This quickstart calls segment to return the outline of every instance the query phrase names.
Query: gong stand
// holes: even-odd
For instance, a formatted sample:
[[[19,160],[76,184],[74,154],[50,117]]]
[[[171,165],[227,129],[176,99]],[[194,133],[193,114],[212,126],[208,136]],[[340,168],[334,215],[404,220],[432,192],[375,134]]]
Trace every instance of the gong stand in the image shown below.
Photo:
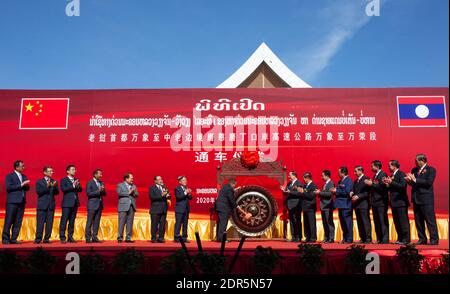
[[[241,162],[240,158],[234,158],[230,160],[225,162],[217,167],[217,187],[219,191],[224,182],[231,178],[250,176],[250,177],[261,176],[265,176],[269,178],[275,179],[279,184],[285,186],[287,181],[286,180],[286,167],[282,165],[281,160],[277,161],[267,162],[262,161],[253,169],[249,169],[243,166]],[[286,238],[287,223],[283,218],[283,237]],[[286,212],[285,203],[283,200],[283,214]]]

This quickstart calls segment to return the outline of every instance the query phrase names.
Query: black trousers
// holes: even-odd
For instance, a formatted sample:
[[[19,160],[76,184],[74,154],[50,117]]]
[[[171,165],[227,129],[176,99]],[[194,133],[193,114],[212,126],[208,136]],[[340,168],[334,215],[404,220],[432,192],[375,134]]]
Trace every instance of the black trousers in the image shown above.
[[[304,230],[306,241],[316,242],[317,238],[316,219],[316,215],[314,210],[303,210],[303,214]]]
[[[75,221],[78,208],[78,206],[74,206],[76,207],[64,207],[62,208],[62,212],[59,230],[60,241],[61,240],[63,241],[66,240],[66,227],[68,231],[68,240],[73,239]]]
[[[373,205],[372,209],[373,217],[375,228],[377,239],[377,241],[384,243],[389,243],[389,224],[387,212],[387,206],[378,206],[374,207]]]
[[[102,212],[102,208],[98,208],[100,209],[92,209],[88,210],[87,220],[86,224],[85,235],[86,240],[92,240],[90,239],[97,240],[98,238],[98,234],[100,223]]]
[[[167,214],[165,213],[152,213],[150,214],[151,220],[151,237],[152,241],[157,239],[157,233],[158,235],[158,239],[163,240],[165,235],[166,218]]]
[[[43,241],[48,241],[51,237],[52,230],[54,217],[54,209],[50,209],[49,208],[45,209],[37,209],[36,216],[36,225],[37,223],[36,229],[35,242],[41,242],[43,238],[45,240]],[[44,227],[45,229],[45,236],[44,233]]]
[[[16,242],[22,225],[23,217],[25,209],[25,202],[20,203],[6,203],[6,209],[4,225],[2,233],[2,242]],[[12,235],[11,233],[12,230]]]
[[[179,236],[180,238],[180,231],[182,227],[182,235],[181,235],[183,239],[187,239],[188,235],[188,228],[189,214],[189,210],[187,209],[182,213],[176,212],[175,215],[176,221],[174,231],[174,237],[177,241]]]
[[[434,208],[434,205],[420,205],[414,204],[413,206],[416,228],[418,232],[419,240],[428,240],[425,231],[425,223],[428,229],[431,241],[438,241],[439,239]]]
[[[358,230],[359,235],[362,242],[371,242],[372,240],[372,229],[370,219],[370,212],[368,208],[366,209],[355,209],[355,213],[357,222]]]
[[[291,231],[292,239],[299,239],[301,240],[303,236],[302,231],[302,227],[301,212],[302,212],[301,208],[297,207],[288,210],[290,227]]]
[[[410,226],[408,214],[408,207],[393,207],[392,210],[393,219],[395,228],[397,233],[397,241],[409,243],[411,242],[410,233]]]
[[[341,229],[342,227],[343,235],[343,241],[348,242],[353,242],[353,221],[352,216],[353,212],[352,209],[343,209],[339,208],[338,211],[339,218]]]
[[[333,220],[333,209],[322,209],[321,212],[322,222],[325,234],[325,240],[334,240],[335,236],[335,226]]]
[[[227,227],[230,214],[228,211],[217,211],[218,217],[217,229],[217,233],[216,240],[218,241],[222,241],[223,234],[226,232]]]

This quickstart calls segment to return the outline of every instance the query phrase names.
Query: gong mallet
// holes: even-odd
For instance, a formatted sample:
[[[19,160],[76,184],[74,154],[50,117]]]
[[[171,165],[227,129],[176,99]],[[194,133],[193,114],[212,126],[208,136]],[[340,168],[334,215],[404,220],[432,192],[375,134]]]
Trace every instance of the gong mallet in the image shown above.
[[[231,273],[238,258],[241,250],[245,241],[246,237],[247,236],[242,236],[240,240],[240,242],[234,256],[233,257],[232,261],[229,267],[228,273]]]
[[[225,245],[227,237],[227,233],[225,232],[224,232],[222,237],[221,244],[220,252],[220,256],[224,256]]]
[[[192,264],[192,260],[185,243],[182,237],[180,236],[179,235],[178,239],[184,251],[189,264],[194,274],[198,273],[197,272],[195,267],[193,263]]]
[[[199,232],[195,232],[196,241],[198,249],[198,252],[202,252],[203,250],[202,251],[202,246],[200,237]]]

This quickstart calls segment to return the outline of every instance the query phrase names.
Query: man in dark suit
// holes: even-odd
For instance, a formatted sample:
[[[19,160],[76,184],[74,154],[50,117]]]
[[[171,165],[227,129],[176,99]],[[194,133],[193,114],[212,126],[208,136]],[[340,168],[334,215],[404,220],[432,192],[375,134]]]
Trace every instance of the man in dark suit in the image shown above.
[[[353,189],[353,184],[352,180],[348,176],[348,168],[344,166],[339,168],[338,173],[340,179],[336,188],[329,189],[335,194],[335,206],[338,210],[340,223],[343,233],[343,239],[340,243],[347,244],[353,242],[353,226],[352,209],[352,205],[350,193]]]
[[[67,177],[61,179],[60,183],[61,191],[63,192],[62,207],[62,213],[60,223],[59,231],[60,239],[61,243],[77,243],[73,238],[75,222],[77,211],[80,204],[78,197],[78,193],[82,192],[82,188],[79,180],[75,178],[76,173],[76,169],[74,165],[69,165],[66,169]],[[66,229],[68,227],[68,237],[66,240]]]
[[[176,221],[174,229],[174,241],[179,242],[181,227],[182,229],[182,234],[181,236],[184,242],[189,242],[188,237],[188,226],[190,207],[189,203],[192,199],[192,190],[187,187],[187,178],[184,176],[179,176],[178,178],[179,186],[176,187],[175,192],[176,201],[175,210],[175,215]]]
[[[291,238],[290,242],[300,242],[302,239],[302,233],[303,231],[301,218],[302,206],[302,200],[298,191],[297,188],[302,186],[300,182],[297,178],[297,174],[295,171],[291,171],[289,174],[290,183],[286,187],[280,186],[283,192],[286,196],[285,200],[285,204],[288,211],[289,216],[289,220],[292,238]]]
[[[427,244],[427,237],[425,231],[425,222],[429,231],[430,245],[438,245],[439,239],[434,206],[434,191],[433,186],[436,175],[436,169],[433,167],[428,165],[426,154],[417,154],[415,161],[416,167],[412,169],[412,171],[405,176],[408,184],[412,186],[412,198],[415,222],[419,237],[417,244],[420,245]]]
[[[6,209],[4,225],[2,233],[2,244],[20,244],[17,240],[21,228],[26,202],[26,193],[30,188],[30,181],[23,173],[25,167],[23,161],[18,160],[13,163],[14,171],[8,174],[5,179],[5,185],[7,193]]]
[[[317,241],[316,216],[316,198],[314,192],[318,187],[312,182],[312,176],[310,172],[304,172],[303,177],[305,183],[304,187],[297,187],[298,191],[302,200],[303,219],[305,236],[305,243],[313,243]]]
[[[98,243],[102,242],[98,239],[98,234],[100,223],[102,211],[104,207],[103,202],[103,197],[106,196],[105,186],[102,180],[102,170],[96,169],[93,173],[93,179],[89,181],[86,185],[86,193],[88,197],[87,210],[88,214],[87,215],[85,234],[86,243]]]
[[[163,243],[165,242],[164,238],[165,234],[166,219],[168,208],[168,201],[171,197],[169,191],[164,184],[161,176],[154,176],[154,185],[150,186],[149,191],[149,195],[151,203],[150,213],[151,219],[151,241],[154,243]],[[158,232],[158,238],[156,237]]]
[[[409,202],[407,192],[406,174],[400,170],[399,171],[400,165],[397,160],[389,160],[389,168],[391,172],[391,177],[386,177],[383,181],[386,185],[390,194],[390,206],[391,206],[394,224],[397,234],[397,241],[393,244],[398,244],[405,245],[411,243],[410,232],[410,225],[409,221],[408,212]]]
[[[52,167],[47,166],[43,168],[44,178],[39,179],[36,183],[36,192],[38,197],[37,204],[36,219],[37,223],[35,239],[34,243],[38,244],[42,242],[44,231],[44,226],[45,228],[44,243],[50,243],[50,239],[52,231],[54,217],[55,207],[55,196],[59,194],[58,184],[57,181],[52,178],[54,172]]]
[[[385,183],[383,183],[383,178],[386,178],[386,173],[382,169],[382,163],[378,160],[374,160],[371,165],[372,172],[374,173],[373,179],[366,179],[365,182],[370,188],[370,203],[372,207],[372,211],[375,228],[377,239],[377,244],[389,244],[389,221],[387,212],[388,208],[389,200],[388,191]]]
[[[334,243],[335,229],[333,218],[334,205],[333,198],[333,194],[330,189],[334,188],[334,183],[331,179],[331,172],[328,170],[322,170],[322,179],[324,183],[322,190],[317,189],[313,192],[320,198],[320,206],[322,222],[325,234],[324,241],[323,239],[322,243]]]
[[[216,200],[215,205],[215,209],[217,213],[218,217],[217,232],[216,240],[221,243],[223,235],[226,231],[228,221],[233,212],[234,209],[238,209],[245,219],[250,219],[253,215],[250,213],[246,213],[241,207],[237,206],[235,198],[236,184],[236,180],[233,178],[228,180],[228,183],[223,185]]]
[[[132,237],[132,233],[135,211],[136,213],[136,198],[139,196],[136,185],[134,183],[134,176],[130,173],[126,173],[124,176],[124,181],[118,184],[116,190],[119,198],[118,209],[118,236],[117,240],[120,244],[123,240],[123,233],[126,223],[126,232],[125,243],[133,243]]]
[[[359,243],[363,244],[367,244],[372,243],[372,229],[370,219],[370,212],[369,197],[370,193],[369,188],[364,182],[370,178],[364,175],[364,170],[362,166],[358,165],[359,166],[355,166],[354,173],[356,178],[353,185],[353,191],[349,194],[352,198],[352,205],[355,212],[360,239]]]

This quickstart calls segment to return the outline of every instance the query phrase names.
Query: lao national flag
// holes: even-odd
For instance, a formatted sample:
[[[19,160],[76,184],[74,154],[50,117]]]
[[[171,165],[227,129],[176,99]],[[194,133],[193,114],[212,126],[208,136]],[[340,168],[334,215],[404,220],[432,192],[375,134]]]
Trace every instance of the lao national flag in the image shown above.
[[[19,129],[67,129],[68,123],[69,102],[69,98],[22,98],[19,125]]]
[[[447,122],[445,100],[445,96],[397,96],[397,103],[399,127],[447,127]]]

